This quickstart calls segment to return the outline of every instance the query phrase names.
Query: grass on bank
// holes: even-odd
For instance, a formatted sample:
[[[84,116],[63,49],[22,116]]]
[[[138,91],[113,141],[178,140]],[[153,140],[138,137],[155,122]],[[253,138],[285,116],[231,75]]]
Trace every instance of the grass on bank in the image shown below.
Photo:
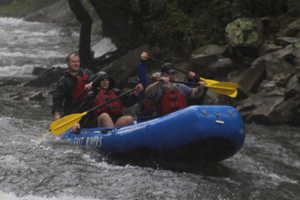
[[[49,6],[61,0],[14,0],[5,0],[3,1],[1,0],[0,5],[0,16],[3,17],[10,17],[21,18],[26,17],[41,9]]]

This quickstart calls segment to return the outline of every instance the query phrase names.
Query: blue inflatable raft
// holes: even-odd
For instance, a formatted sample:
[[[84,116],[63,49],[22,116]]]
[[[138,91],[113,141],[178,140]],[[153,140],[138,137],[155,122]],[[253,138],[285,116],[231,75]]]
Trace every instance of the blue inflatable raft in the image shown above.
[[[119,128],[82,128],[79,133],[72,133],[70,129],[61,135],[62,139],[78,145],[88,146],[94,148],[107,155],[134,158],[142,158],[159,157],[170,160],[193,161],[221,161],[232,156],[240,150],[245,140],[245,131],[243,121],[239,113],[235,108],[228,106],[191,106],[186,108],[158,118],[144,122]]]

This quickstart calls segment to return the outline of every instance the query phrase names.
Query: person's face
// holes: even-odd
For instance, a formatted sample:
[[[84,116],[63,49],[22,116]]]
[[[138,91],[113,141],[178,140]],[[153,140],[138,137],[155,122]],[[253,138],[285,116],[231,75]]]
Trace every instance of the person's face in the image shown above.
[[[80,65],[80,60],[79,56],[73,55],[71,55],[70,58],[69,62],[67,62],[67,64],[69,71],[74,73],[79,71]]]
[[[176,72],[171,73],[163,72],[161,76],[169,78],[171,80],[175,80],[176,78]]]
[[[100,87],[104,89],[108,89],[109,87],[109,79],[108,78],[104,78],[101,82],[100,80]]]

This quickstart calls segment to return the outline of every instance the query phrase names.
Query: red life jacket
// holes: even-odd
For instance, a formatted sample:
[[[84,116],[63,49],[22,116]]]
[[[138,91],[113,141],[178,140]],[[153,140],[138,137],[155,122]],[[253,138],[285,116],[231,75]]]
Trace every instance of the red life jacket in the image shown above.
[[[150,99],[148,98],[146,98],[143,102],[143,115],[151,115],[152,111],[152,104]]]
[[[181,94],[178,88],[171,89],[167,88],[165,88],[164,91],[164,93],[162,97],[159,101],[158,103],[159,109],[159,114],[162,116],[173,112],[181,109],[187,107],[187,101],[185,97]]]
[[[120,99],[116,99],[110,103],[97,109],[96,111],[97,115],[99,115],[103,113],[114,114],[123,115],[123,109],[122,111],[123,106],[122,102]],[[99,92],[96,98],[93,103],[93,105],[94,107],[102,104],[116,97],[118,97],[117,96],[114,91],[110,89],[110,90],[99,89]]]
[[[75,87],[72,91],[71,94],[73,98],[73,101],[77,100],[76,101],[76,103],[82,103],[84,97],[88,94],[88,90],[87,89],[84,93],[84,87],[88,82],[88,78],[89,78],[88,74],[84,73],[83,76],[77,76],[77,83]]]

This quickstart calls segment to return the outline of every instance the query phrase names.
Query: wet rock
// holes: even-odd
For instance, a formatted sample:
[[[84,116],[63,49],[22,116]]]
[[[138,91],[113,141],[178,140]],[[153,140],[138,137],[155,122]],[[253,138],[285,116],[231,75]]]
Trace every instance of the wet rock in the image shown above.
[[[36,93],[30,96],[29,99],[31,101],[41,101],[45,99],[45,98],[41,92],[37,93]]]
[[[39,76],[24,84],[24,86],[42,87],[47,87],[56,82],[57,82],[63,71],[66,70],[66,69],[58,67],[54,68],[50,68],[52,69],[50,70],[43,71],[45,72],[39,75]]]
[[[24,96],[24,94],[22,93],[17,93],[10,95],[10,96],[12,100],[23,100]]]
[[[71,37],[72,36],[72,32],[69,28],[65,27],[62,28],[62,30],[61,28],[59,32],[60,36],[65,37]]]
[[[276,39],[276,43],[279,45],[286,46],[292,44],[294,44],[300,42],[300,38],[292,37],[277,37]]]
[[[285,99],[283,95],[275,95],[272,92],[273,89],[268,91],[264,91],[257,95],[250,97],[245,100],[238,103],[237,110],[239,111],[245,122],[250,123],[254,123],[267,125],[271,123],[268,118],[270,114],[277,105],[281,104],[284,100]]]
[[[0,87],[10,85],[18,85],[22,83],[14,80],[0,80]]]
[[[46,72],[49,71],[53,70],[55,68],[53,67],[49,69],[47,69],[47,66],[42,66],[40,67],[35,67],[32,72],[32,74],[36,76]]]
[[[300,19],[297,20],[288,25],[287,27],[280,31],[275,34],[276,37],[296,37],[298,36],[299,38],[300,23]]]
[[[229,47],[235,51],[239,52],[244,55],[248,55],[249,57],[250,51],[251,52],[255,54],[252,56],[256,56],[255,51],[257,54],[257,51],[263,43],[264,41],[263,26],[262,22],[258,19],[246,18],[239,18],[232,22],[227,25],[225,29],[225,34]],[[249,49],[253,50],[249,51]]]
[[[266,80],[273,80],[279,85],[285,86],[286,83],[290,77],[296,73],[296,69],[290,64],[284,60],[276,57],[273,58],[273,59],[269,61],[266,65]]]
[[[274,42],[270,40],[265,40],[263,44],[259,50],[259,52],[258,52],[260,56],[273,52],[277,50],[279,50],[283,48],[283,46],[278,45],[274,43]]]
[[[292,64],[295,56],[294,49],[292,48],[285,48],[274,51],[270,53],[263,55],[255,59],[252,63],[254,66],[258,61],[263,60],[264,60],[268,62],[272,60],[275,57],[283,59]]]
[[[295,65],[299,65],[300,67],[300,42],[295,44],[295,45],[299,44],[299,46],[295,47],[294,50],[294,57],[293,62]]]
[[[94,57],[99,57],[105,55],[105,54],[113,52],[117,50],[116,46],[113,44],[110,38],[105,37],[101,39],[98,43],[93,46],[92,45],[92,49],[95,53]]]
[[[300,100],[300,94],[298,94],[290,98],[283,102],[273,109],[273,111],[269,114],[268,119],[269,125],[279,125],[288,124],[294,126],[299,126],[300,116],[300,103],[299,98]]]
[[[127,81],[130,77],[135,76],[136,76],[136,71],[138,63],[136,62],[140,60],[140,56],[141,52],[146,51],[144,52],[149,52],[149,45],[145,45],[131,51],[112,62],[106,67],[100,70],[102,70],[108,73],[108,74],[116,79],[116,85],[123,88],[126,87]]]
[[[231,65],[231,63],[230,59],[222,57],[221,55],[225,52],[226,48],[227,47],[223,47],[216,45],[206,45],[195,50],[192,54],[190,60],[191,70],[200,75],[200,76],[204,76],[208,78],[210,78],[214,77],[215,73],[216,72],[223,73],[221,72],[225,70],[227,72]]]
[[[289,79],[286,85],[286,90],[285,92],[287,97],[293,96],[299,93],[300,93],[300,84],[299,75],[294,75],[293,77]]]
[[[248,69],[242,74],[238,80],[239,88],[243,93],[249,96],[253,96],[252,95],[251,93],[255,93],[257,92],[260,85],[265,78],[265,71],[267,64],[268,63],[264,60],[260,60],[259,62],[255,63],[252,67]]]

